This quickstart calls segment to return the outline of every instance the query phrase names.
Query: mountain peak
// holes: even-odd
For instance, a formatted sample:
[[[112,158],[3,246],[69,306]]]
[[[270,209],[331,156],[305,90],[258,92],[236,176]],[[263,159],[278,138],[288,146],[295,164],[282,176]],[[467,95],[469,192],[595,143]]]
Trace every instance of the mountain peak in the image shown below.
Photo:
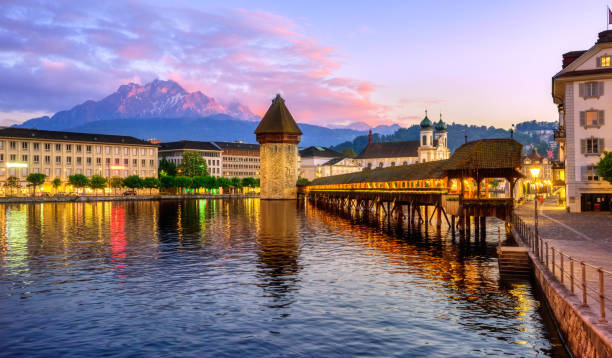
[[[18,126],[42,129],[64,130],[101,120],[124,119],[140,119],[144,120],[154,118],[160,119],[193,118],[199,118],[219,114],[225,114],[241,120],[252,120],[256,117],[247,106],[234,102],[226,107],[219,103],[215,98],[206,96],[202,91],[188,92],[178,83],[172,80],[163,80],[157,79],[143,85],[132,82],[118,86],[117,91],[99,101],[89,100],[68,110],[58,112],[50,118],[44,117],[29,120]]]

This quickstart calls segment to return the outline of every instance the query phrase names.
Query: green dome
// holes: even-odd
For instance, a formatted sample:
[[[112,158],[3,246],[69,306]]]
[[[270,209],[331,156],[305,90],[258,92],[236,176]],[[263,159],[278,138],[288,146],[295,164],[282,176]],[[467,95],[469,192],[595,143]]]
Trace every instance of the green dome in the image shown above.
[[[447,126],[445,122],[440,118],[439,122],[437,122],[435,126],[435,130],[438,132],[446,132],[447,130]]]
[[[427,111],[424,113],[426,114],[424,119],[421,121],[420,125],[421,129],[431,129],[433,128],[433,124],[431,120],[427,117]]]

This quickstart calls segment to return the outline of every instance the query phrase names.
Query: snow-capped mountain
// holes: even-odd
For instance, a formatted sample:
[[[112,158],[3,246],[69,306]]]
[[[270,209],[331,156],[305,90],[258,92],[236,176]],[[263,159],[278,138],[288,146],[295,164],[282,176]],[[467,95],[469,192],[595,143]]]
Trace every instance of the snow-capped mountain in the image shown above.
[[[117,91],[99,101],[89,100],[68,110],[59,112],[51,117],[45,116],[29,120],[18,126],[32,128],[65,130],[92,122],[103,120],[125,119],[176,118],[200,118],[218,114],[225,114],[237,119],[246,120],[255,120],[259,118],[250,111],[248,107],[237,102],[230,103],[226,106],[222,105],[214,98],[207,96],[200,91],[188,92],[177,83],[173,81],[154,80],[150,83],[143,85],[132,83],[120,86]]]

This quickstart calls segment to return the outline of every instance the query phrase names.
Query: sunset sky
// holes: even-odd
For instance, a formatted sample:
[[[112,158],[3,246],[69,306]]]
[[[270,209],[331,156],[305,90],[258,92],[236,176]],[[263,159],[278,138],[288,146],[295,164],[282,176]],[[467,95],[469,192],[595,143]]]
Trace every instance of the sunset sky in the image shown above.
[[[561,68],[561,53],[589,48],[596,40],[598,32],[606,29],[606,3],[602,1],[371,1],[367,2],[349,1],[151,1],[85,2],[8,0],[0,5],[0,124],[10,124],[72,107],[89,99],[99,100],[127,82],[146,83],[156,78],[176,80],[189,91],[199,90],[224,102],[239,100],[261,116],[276,93],[281,92],[297,121],[328,126],[365,122],[371,125],[397,123],[405,127],[418,122],[427,107],[435,118],[441,110],[448,122],[508,127],[513,123],[528,120],[556,120],[556,111],[550,96],[551,76]]]

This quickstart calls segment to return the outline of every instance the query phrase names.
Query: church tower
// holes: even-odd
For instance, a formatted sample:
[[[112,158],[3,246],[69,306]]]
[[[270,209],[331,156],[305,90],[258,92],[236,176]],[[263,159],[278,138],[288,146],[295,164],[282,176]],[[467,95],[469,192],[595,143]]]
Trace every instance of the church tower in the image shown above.
[[[286,106],[282,97],[278,93],[255,131],[256,139],[260,144],[260,184],[261,190],[260,199],[297,199],[298,159],[298,149],[297,145],[300,141],[302,133]]]
[[[418,162],[427,162],[433,160],[434,143],[433,142],[433,125],[432,121],[428,118],[426,109],[424,118],[420,124],[420,144],[418,148]]]

